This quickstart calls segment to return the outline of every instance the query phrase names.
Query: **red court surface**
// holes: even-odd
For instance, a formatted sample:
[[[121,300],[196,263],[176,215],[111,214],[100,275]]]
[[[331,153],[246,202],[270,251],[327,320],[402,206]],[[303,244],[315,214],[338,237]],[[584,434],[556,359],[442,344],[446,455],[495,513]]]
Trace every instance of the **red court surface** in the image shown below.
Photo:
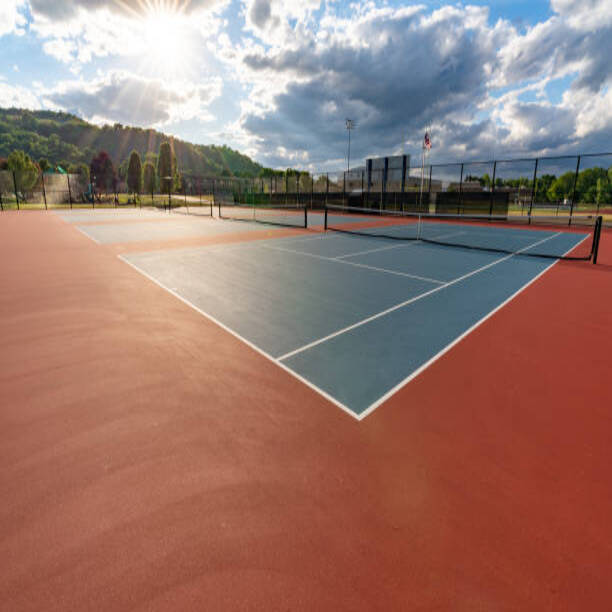
[[[599,265],[563,262],[555,266],[367,418],[359,423],[118,259],[116,246],[100,247],[55,215],[42,212],[0,214],[0,407],[0,610],[99,610],[612,610],[612,409],[612,234],[603,233]]]

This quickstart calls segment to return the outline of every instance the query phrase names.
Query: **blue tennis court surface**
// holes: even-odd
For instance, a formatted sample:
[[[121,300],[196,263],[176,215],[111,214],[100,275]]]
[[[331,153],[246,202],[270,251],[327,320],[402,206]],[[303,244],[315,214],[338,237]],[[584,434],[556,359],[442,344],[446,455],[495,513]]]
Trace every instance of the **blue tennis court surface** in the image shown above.
[[[331,232],[230,244],[125,255],[122,259],[244,340],[358,419],[367,415],[461,337],[555,262],[551,260],[448,247],[415,241],[399,242],[386,239]],[[584,240],[584,234],[499,228],[487,231],[521,232],[511,239],[520,241],[519,248],[534,249],[545,245],[561,256]],[[437,228],[438,236],[466,230],[447,226]]]

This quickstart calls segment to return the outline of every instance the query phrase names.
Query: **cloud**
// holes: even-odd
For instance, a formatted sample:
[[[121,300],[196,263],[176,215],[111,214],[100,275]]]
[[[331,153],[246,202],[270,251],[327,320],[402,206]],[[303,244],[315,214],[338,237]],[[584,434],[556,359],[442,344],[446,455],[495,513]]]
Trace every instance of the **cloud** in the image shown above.
[[[248,0],[245,4],[245,24],[256,40],[244,40],[238,49],[221,48],[218,56],[233,67],[240,80],[250,88],[250,99],[243,102],[238,129],[263,162],[284,165],[300,159],[305,166],[341,166],[346,149],[345,117],[356,119],[358,124],[351,145],[356,157],[418,151],[425,126],[433,122],[436,138],[432,159],[457,159],[500,154],[504,155],[592,149],[593,143],[603,143],[612,126],[612,117],[602,100],[608,100],[612,74],[608,57],[612,56],[612,4],[607,0],[552,0],[552,17],[520,32],[507,20],[491,23],[487,7],[454,5],[431,10],[423,6],[393,7],[371,3],[353,6],[349,17],[329,5],[315,22],[312,15],[320,3],[286,8],[275,0]],[[571,81],[561,102],[548,100],[547,84],[563,77]]]
[[[36,110],[42,108],[42,106],[38,96],[28,88],[7,84],[0,76],[0,107],[8,108],[12,107],[21,108],[26,108],[32,110]]]
[[[245,48],[240,58],[244,79],[254,84],[254,98],[260,101],[259,105],[247,105],[243,111],[241,126],[260,143],[262,149],[284,149],[299,155],[308,151],[310,163],[329,163],[342,158],[346,147],[345,117],[357,119],[358,126],[354,136],[355,156],[402,151],[409,134],[422,136],[422,131],[427,123],[475,115],[478,103],[485,99],[497,45],[513,31],[505,24],[489,27],[487,9],[473,7],[463,8],[449,7],[427,14],[422,7],[406,7],[399,9],[369,7],[352,19],[325,17],[315,35],[303,37],[292,45],[280,45],[269,49]]]
[[[9,34],[23,35],[25,32],[25,27],[27,23],[26,19],[22,11],[25,8],[26,0],[3,0],[0,4],[0,37]]]
[[[45,93],[45,98],[50,106],[63,109],[95,122],[117,122],[146,127],[151,126],[160,126],[171,122],[196,118],[203,119],[209,118],[208,105],[221,94],[222,86],[221,80],[216,78],[194,85],[143,78],[129,73],[117,71],[88,82],[83,80],[66,82]]]

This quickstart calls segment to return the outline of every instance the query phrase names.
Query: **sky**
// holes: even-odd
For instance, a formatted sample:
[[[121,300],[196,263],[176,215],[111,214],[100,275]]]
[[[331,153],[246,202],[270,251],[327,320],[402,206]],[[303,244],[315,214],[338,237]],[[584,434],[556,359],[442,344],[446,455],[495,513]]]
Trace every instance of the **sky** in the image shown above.
[[[347,147],[346,117],[356,122],[351,137],[351,166],[367,157],[408,153],[419,159],[425,130],[430,129],[432,146],[429,159],[432,163],[612,150],[612,0],[478,0],[468,4],[432,0],[417,3],[397,0],[357,2],[301,0],[0,0],[0,106],[70,111],[91,122],[151,127],[196,144],[228,144],[267,166],[330,170],[346,167]]]

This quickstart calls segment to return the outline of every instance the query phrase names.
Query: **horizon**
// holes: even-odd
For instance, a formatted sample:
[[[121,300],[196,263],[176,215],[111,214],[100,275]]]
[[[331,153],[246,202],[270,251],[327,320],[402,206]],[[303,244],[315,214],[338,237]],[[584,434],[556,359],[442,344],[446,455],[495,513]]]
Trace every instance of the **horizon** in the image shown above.
[[[357,164],[368,157],[403,154],[420,157],[423,134],[431,124],[432,147],[430,164],[493,158],[509,159],[609,151],[612,134],[612,74],[606,63],[612,49],[612,5],[601,0],[535,2],[476,2],[471,4],[383,2],[355,4],[309,2],[299,6],[272,0],[165,2],[99,2],[87,9],[72,1],[10,0],[0,8],[0,49],[6,59],[0,70],[0,106],[67,112],[91,123],[152,129],[193,144],[229,146],[267,167],[305,169],[338,169],[346,166],[346,117],[358,123],[351,137],[351,158]]]

